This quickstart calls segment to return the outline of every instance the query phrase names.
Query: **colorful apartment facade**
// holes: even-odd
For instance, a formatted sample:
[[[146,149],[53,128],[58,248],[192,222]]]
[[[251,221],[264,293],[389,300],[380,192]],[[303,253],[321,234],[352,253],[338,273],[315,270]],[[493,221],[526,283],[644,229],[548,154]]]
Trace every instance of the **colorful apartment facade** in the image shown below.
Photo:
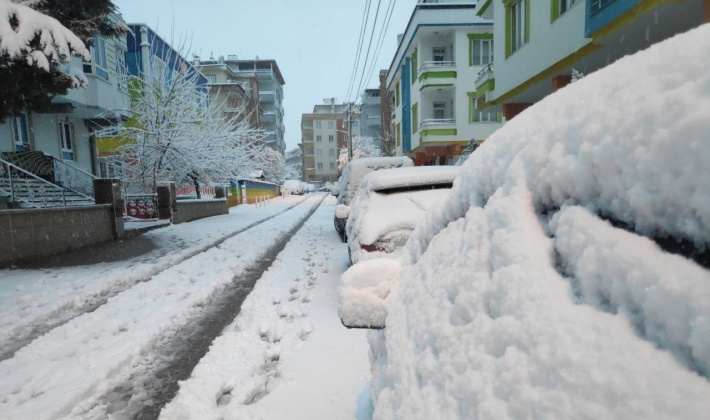
[[[505,121],[510,120],[528,107],[571,82],[575,73],[582,75],[591,73],[610,64],[626,55],[635,53],[663,40],[710,21],[710,0],[485,0],[476,11],[478,16],[494,22],[493,38],[499,41],[494,44],[495,63],[480,73],[475,80],[476,104],[481,111],[501,111]]]
[[[449,1],[441,3],[421,0],[415,7],[405,31],[400,37],[397,51],[386,76],[387,89],[394,98],[394,110],[391,120],[391,129],[395,138],[395,154],[411,156],[416,165],[454,164],[461,154],[464,147],[472,141],[482,142],[501,125],[501,115],[499,110],[493,108],[481,113],[476,107],[474,82],[479,73],[494,61],[494,28],[493,21],[476,16],[477,1]]]

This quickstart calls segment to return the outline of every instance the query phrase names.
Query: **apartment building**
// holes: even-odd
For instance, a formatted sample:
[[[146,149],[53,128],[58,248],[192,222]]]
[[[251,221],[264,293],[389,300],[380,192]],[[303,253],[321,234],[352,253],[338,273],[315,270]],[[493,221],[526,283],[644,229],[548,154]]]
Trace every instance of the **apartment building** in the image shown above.
[[[285,81],[275,60],[262,60],[258,58],[251,60],[241,60],[235,55],[228,55],[224,62],[232,73],[233,80],[244,82],[245,86],[252,90],[253,94],[258,94],[260,113],[259,120],[259,126],[265,133],[264,140],[268,146],[284,155],[285,151],[285,135],[283,99],[283,88]]]
[[[213,105],[218,107],[220,114],[226,119],[231,118],[248,119],[251,129],[260,129],[264,111],[260,106],[258,83],[258,77],[235,73],[222,56],[215,60],[200,61],[198,57],[192,62],[208,80],[209,84],[210,100]]]
[[[388,156],[393,155],[396,147],[394,133],[394,128],[392,124],[392,117],[394,110],[394,96],[392,92],[388,91],[386,82],[387,76],[387,70],[380,70],[379,79],[380,84],[379,88],[380,92],[380,137],[381,141],[380,146],[383,155]]]
[[[475,83],[476,108],[484,113],[501,112],[505,120],[510,120],[528,107],[571,82],[573,73],[589,74],[625,56],[644,49],[653,44],[710,21],[710,0],[485,0],[477,10],[477,16],[494,22],[493,38],[497,42],[492,46],[496,62],[479,73]]]
[[[416,165],[454,164],[470,141],[481,142],[501,126],[501,110],[494,107],[482,112],[477,106],[475,82],[480,72],[494,61],[494,28],[493,21],[476,16],[477,1],[456,1],[436,2],[420,0],[413,12],[404,33],[400,35],[397,51],[386,76],[387,89],[394,97],[393,130],[395,134],[395,154],[411,156]]]
[[[361,135],[371,137],[377,146],[381,148],[381,127],[382,126],[380,88],[375,89],[367,89],[361,94],[360,119]]]
[[[361,113],[358,105],[336,104],[334,99],[327,99],[323,105],[315,105],[312,113],[302,115],[301,127],[302,131],[302,142],[300,146],[303,152],[303,166],[304,180],[308,182],[336,182],[339,176],[338,165],[339,150],[347,147],[348,137],[347,123],[348,119],[348,110],[351,110],[350,120],[352,136],[357,136],[361,134]]]

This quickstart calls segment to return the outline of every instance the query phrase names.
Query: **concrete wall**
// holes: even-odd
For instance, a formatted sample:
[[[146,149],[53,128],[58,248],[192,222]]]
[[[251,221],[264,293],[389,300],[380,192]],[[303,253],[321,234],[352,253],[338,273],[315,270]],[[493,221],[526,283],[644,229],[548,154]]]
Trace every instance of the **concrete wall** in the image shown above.
[[[16,261],[29,260],[51,255],[72,249],[79,248],[102,242],[113,240],[113,233],[111,221],[111,210],[109,204],[86,207],[45,209],[0,210],[0,266],[9,265]]]
[[[177,201],[177,212],[173,212],[173,223],[178,224],[213,216],[227,214],[229,213],[229,207],[227,199],[219,199],[215,200],[181,200]]]

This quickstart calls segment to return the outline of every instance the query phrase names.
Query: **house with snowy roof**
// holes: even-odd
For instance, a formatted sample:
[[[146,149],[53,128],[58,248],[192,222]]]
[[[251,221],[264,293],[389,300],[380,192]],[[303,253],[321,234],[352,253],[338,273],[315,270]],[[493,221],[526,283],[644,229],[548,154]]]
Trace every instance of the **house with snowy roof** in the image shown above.
[[[480,2],[476,12],[478,16],[494,23],[493,38],[497,40],[492,51],[497,60],[476,76],[473,107],[479,112],[501,111],[504,121],[510,120],[528,107],[580,77],[604,67],[626,55],[633,54],[661,41],[710,21],[710,0],[487,0]]]

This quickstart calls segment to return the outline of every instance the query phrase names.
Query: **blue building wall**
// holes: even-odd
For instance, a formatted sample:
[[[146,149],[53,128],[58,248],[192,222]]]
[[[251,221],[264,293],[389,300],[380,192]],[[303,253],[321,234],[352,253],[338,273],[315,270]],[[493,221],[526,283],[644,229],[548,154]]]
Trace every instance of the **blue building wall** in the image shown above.
[[[411,151],[412,130],[411,123],[411,62],[409,57],[407,57],[401,70],[402,100],[402,114],[403,154]]]
[[[585,36],[590,37],[600,29],[609,24],[621,15],[642,2],[644,0],[588,0],[586,3],[585,30]]]
[[[197,78],[197,85],[205,91],[208,91],[208,79],[195,68],[192,63],[183,57],[171,46],[147,26],[138,24],[129,25],[132,33],[128,33],[127,39],[126,65],[128,70],[128,74],[132,76],[139,76],[149,70],[151,63],[143,63],[142,50],[143,35],[140,28],[145,27],[147,30],[147,41],[150,45],[150,49],[151,57],[156,57],[166,63],[166,80],[171,81],[174,73],[181,70],[183,68],[187,70],[189,75],[195,75]]]

